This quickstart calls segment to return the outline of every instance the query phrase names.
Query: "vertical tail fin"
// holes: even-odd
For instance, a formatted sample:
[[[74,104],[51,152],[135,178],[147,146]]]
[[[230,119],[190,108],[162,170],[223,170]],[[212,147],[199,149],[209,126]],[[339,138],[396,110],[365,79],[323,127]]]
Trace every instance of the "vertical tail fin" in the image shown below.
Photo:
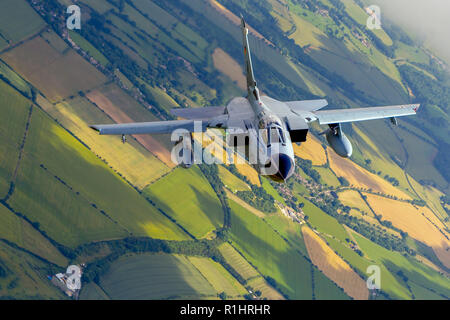
[[[241,28],[243,36],[243,46],[245,62],[247,86],[248,90],[251,91],[256,87],[256,82],[254,77],[252,64],[250,51],[248,39],[248,29],[245,22],[244,18],[241,15]]]

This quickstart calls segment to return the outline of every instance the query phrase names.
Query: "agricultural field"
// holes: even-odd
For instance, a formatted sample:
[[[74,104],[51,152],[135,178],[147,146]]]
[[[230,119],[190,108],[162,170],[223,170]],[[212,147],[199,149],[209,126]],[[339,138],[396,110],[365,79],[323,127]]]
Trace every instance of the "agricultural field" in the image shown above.
[[[133,299],[198,299],[215,297],[218,293],[207,280],[195,267],[186,256],[163,254],[141,254],[139,255],[123,256],[113,263],[108,271],[100,280],[100,285],[104,292],[112,299],[126,300]]]
[[[2,222],[0,225],[0,238],[15,244],[47,260],[60,266],[66,266],[68,262],[67,258],[62,255],[52,244],[29,223],[16,215],[2,204],[0,204],[0,221]]]
[[[408,233],[409,236],[424,243],[433,249],[440,261],[448,268],[450,268],[450,255],[448,249],[450,245],[448,238],[448,232],[445,231],[443,225],[433,214],[427,207],[416,207],[409,203],[402,202],[370,194],[365,194],[369,204],[376,214],[381,215],[383,220],[391,221],[394,226]]]
[[[115,84],[110,84],[98,89],[92,91],[85,95],[89,100],[103,111],[113,120],[117,123],[133,122],[138,121],[154,121],[158,119],[136,101],[127,94]],[[160,135],[134,135],[137,141],[160,160],[171,168],[175,166],[171,159],[170,151],[168,149],[166,140],[160,139]]]
[[[215,290],[215,291],[219,293],[224,292],[228,297],[236,299],[241,298],[247,291],[223,266],[216,262],[208,258],[198,257],[193,256],[188,258],[189,262],[205,277]]]
[[[389,195],[396,196],[401,199],[412,199],[407,194],[392,186],[389,182],[378,176],[369,172],[350,160],[339,157],[335,152],[328,148],[328,152],[330,163],[330,167],[338,177],[344,177],[352,185],[358,188],[370,189],[374,192],[378,192]]]
[[[272,277],[280,288],[286,294],[292,299],[311,299],[313,293],[312,289],[311,266],[309,262],[298,252],[287,243],[265,222],[231,200],[229,203],[231,210],[231,237],[232,243],[244,256],[249,261],[264,275]]]
[[[307,141],[300,144],[293,144],[294,152],[296,156],[306,160],[311,160],[313,165],[317,166],[321,166],[327,163],[327,157],[324,149],[320,141],[314,136],[310,134],[307,139]]]
[[[370,209],[362,198],[359,192],[354,190],[344,190],[346,191],[339,192],[338,195],[339,199],[343,205],[358,209],[361,213],[371,214],[371,210]]]
[[[249,264],[245,258],[241,255],[228,243],[222,243],[218,248],[224,257],[225,261],[233,267],[244,280],[248,280],[251,278],[259,277],[259,273]]]
[[[1,37],[7,40],[9,44],[14,44],[37,33],[44,28],[46,24],[38,14],[29,6],[25,0],[3,0],[0,4],[0,33]]]
[[[19,156],[20,146],[22,142],[26,126],[29,110],[30,110],[31,102],[23,97],[12,88],[2,81],[0,81],[0,106],[2,114],[0,118],[0,135],[1,139],[0,148],[0,196],[4,198],[7,194],[10,187],[10,181],[12,180]]]
[[[155,203],[160,208],[179,223],[198,239],[204,237],[211,231],[219,227],[223,224],[223,212],[217,196],[208,182],[197,167],[186,169],[179,167],[157,181],[153,183],[143,190],[144,194]]]
[[[237,191],[242,191],[249,190],[250,188],[247,183],[246,183],[234,175],[222,165],[218,166],[219,175],[226,188],[230,189],[234,194]]]
[[[351,297],[358,300],[368,300],[368,293],[367,286],[364,280],[359,277],[350,267],[347,263],[340,258],[326,243],[317,233],[305,226],[302,229],[304,239],[310,257],[312,261],[325,275],[336,283]]]
[[[439,295],[447,299],[450,297],[450,281],[447,277],[442,277],[439,273],[429,267],[410,258],[405,257],[401,254],[397,252],[393,252],[383,248],[373,243],[356,233],[353,234],[353,235],[361,249],[371,260],[382,265],[391,273],[396,275],[399,283],[407,281],[408,285],[411,282],[424,288],[430,289]],[[390,281],[385,276],[383,267],[381,278],[384,279],[384,283],[390,285]],[[397,275],[400,270],[403,275],[403,279]],[[407,294],[411,297],[414,291]],[[382,289],[383,291],[387,289]]]
[[[132,233],[138,235],[151,235],[156,238],[171,239],[185,239],[185,234],[159,212],[134,189],[119,177],[90,151],[38,109],[34,108],[26,140],[23,159],[17,177],[14,192],[8,202],[14,209],[24,214],[32,220],[40,223],[40,227],[56,240],[70,246],[75,246],[86,241],[114,238],[128,235]],[[73,216],[73,212],[80,213]]]
[[[69,35],[70,37],[82,50],[86,52],[102,65],[107,66],[109,62],[105,56],[100,52],[90,43],[85,39],[77,32],[70,30],[69,31]]]
[[[59,101],[72,95],[80,91],[84,91],[98,86],[107,81],[106,77],[86,61],[73,50],[69,50],[63,54],[48,43],[48,39],[38,36],[1,55],[0,56],[4,61],[24,78],[38,88],[52,102]]]
[[[27,82],[23,79],[13,70],[2,61],[0,59],[0,74],[8,80],[12,86],[13,86],[18,90],[24,94],[30,97],[31,95],[30,86],[26,83]]]
[[[317,171],[320,175],[321,184],[333,187],[339,187],[342,185],[341,184],[336,176],[330,169],[331,168],[313,166],[313,169]]]
[[[213,53],[212,57],[213,59],[214,67],[230,78],[241,90],[246,90],[246,80],[241,67],[238,63],[223,50],[220,48],[216,48]]]
[[[5,273],[0,278],[0,296],[5,299],[68,299],[63,293],[49,282],[46,276],[46,271],[49,271],[50,265],[29,253],[16,249],[0,240],[0,266]]]
[[[128,138],[127,143],[122,143],[120,136],[100,136],[97,131],[92,130],[89,126],[95,123],[111,123],[110,118],[96,106],[84,97],[77,96],[55,105],[46,102],[44,97],[39,96],[37,102],[41,107],[62,125],[91,149],[98,156],[135,186],[141,189],[162,175],[168,172],[170,168],[164,164],[132,137]]]

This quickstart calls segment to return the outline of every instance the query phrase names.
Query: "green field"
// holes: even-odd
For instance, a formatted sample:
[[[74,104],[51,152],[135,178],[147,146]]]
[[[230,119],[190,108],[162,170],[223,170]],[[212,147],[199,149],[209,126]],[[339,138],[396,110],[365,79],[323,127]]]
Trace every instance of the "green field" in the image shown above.
[[[11,43],[16,43],[23,39],[36,33],[42,29],[45,25],[45,23],[39,15],[29,6],[25,0],[2,0],[0,4],[0,34]]]
[[[247,291],[223,266],[213,260],[201,257],[188,257],[188,259],[201,274],[205,277],[215,290],[215,291],[219,293],[224,292],[228,297],[236,299],[241,297],[248,292]]]
[[[216,228],[220,227],[223,222],[223,212],[219,201],[212,188],[197,166],[186,170],[179,166],[166,176],[155,182],[145,189],[144,193],[153,201],[165,212],[173,218],[197,238],[203,237]]]
[[[383,265],[388,270],[393,274],[397,274],[401,271],[409,284],[410,281],[418,285],[431,290],[449,299],[450,295],[450,279],[443,277],[437,272],[429,267],[414,260],[406,257],[397,252],[392,252],[373,243],[358,234],[354,233],[355,238],[362,251],[372,260]],[[416,287],[418,291],[419,296],[423,290]],[[389,283],[389,278],[386,277],[385,283]],[[384,277],[383,272],[381,277]]]
[[[71,39],[83,50],[86,52],[101,64],[104,66],[107,66],[109,62],[105,56],[100,52],[89,42],[78,33],[74,31],[70,30],[69,29],[69,34]]]
[[[233,192],[249,190],[250,188],[246,183],[234,175],[228,170],[224,167],[222,166],[218,166],[219,174],[220,177],[225,186]]]
[[[335,174],[328,168],[314,166],[313,168],[319,172],[321,178],[321,182],[322,184],[334,187],[338,187],[341,185]]]
[[[24,151],[25,155],[19,170],[14,193],[9,201],[13,208],[23,213],[33,221],[39,222],[42,229],[59,242],[72,246],[88,241],[120,237],[131,234],[151,236],[166,239],[183,239],[185,235],[131,187],[119,177],[92,153],[57,125],[38,109],[34,109]]]
[[[310,270],[311,266],[309,262],[293,248],[292,248],[267,224],[259,218],[234,202],[230,200],[229,204],[231,209],[231,236],[232,242],[238,249],[263,275],[272,277],[289,297],[293,299],[312,299],[312,282]]]
[[[123,144],[119,136],[101,136],[88,126],[93,123],[112,123],[111,119],[100,109],[84,97],[77,96],[52,106],[40,97],[37,102],[55,119],[79,139],[89,146],[93,152],[106,161],[113,169],[117,171],[136,187],[142,188],[169,171],[168,167],[145,148],[141,144],[131,137],[127,138],[127,143]]]
[[[31,92],[30,91],[30,87],[26,82],[25,80],[21,78],[21,77],[2,61],[0,59],[0,75],[1,75],[7,79],[13,86],[26,95],[30,96]]]
[[[0,80],[0,108],[2,115],[0,118],[0,135],[1,139],[0,146],[0,197],[5,197],[10,187],[10,182],[12,179],[19,155],[19,149],[22,142],[30,106],[31,102],[24,98],[20,95],[4,82]]]
[[[0,296],[4,299],[67,299],[67,297],[58,289],[51,284],[46,275],[49,270],[50,265],[30,254],[12,247],[0,240],[0,266],[5,273],[0,277]]]
[[[68,261],[50,242],[49,240],[44,237],[27,222],[16,215],[3,205],[0,203],[0,238],[11,242],[45,259],[61,266],[67,266]]]
[[[100,283],[101,287],[111,299],[193,299],[210,298],[215,297],[217,293],[211,285],[204,277],[185,256],[162,254],[140,254],[142,255],[125,256],[114,262],[107,273],[101,277]]]
[[[46,97],[52,102],[56,102],[82,91],[87,90],[100,85],[106,81],[106,77],[93,66],[74,51],[70,49],[63,53],[59,50],[61,40],[57,37],[53,37],[54,44],[50,43],[48,38],[39,36],[32,39],[11,50],[4,53],[0,56],[6,63],[45,94]]]

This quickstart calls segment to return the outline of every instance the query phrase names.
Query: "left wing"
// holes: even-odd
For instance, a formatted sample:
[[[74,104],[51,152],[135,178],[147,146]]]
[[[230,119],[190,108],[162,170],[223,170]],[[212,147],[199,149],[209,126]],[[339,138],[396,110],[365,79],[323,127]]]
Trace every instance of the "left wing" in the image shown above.
[[[382,106],[382,107],[353,108],[349,109],[325,110],[314,111],[310,112],[317,118],[319,124],[330,124],[350,122],[396,117],[400,116],[415,115],[421,104],[410,104],[408,105]]]
[[[91,128],[97,131],[102,135],[122,135],[145,134],[160,134],[171,133],[177,129],[184,129],[190,132],[204,132],[208,128],[222,128],[226,125],[228,116],[224,114],[225,107],[204,107],[202,108],[191,108],[187,109],[177,108],[171,110],[173,114],[186,119],[187,120],[172,120],[164,121],[142,122],[132,123],[114,124],[92,125]]]
[[[144,134],[158,134],[171,133],[177,129],[185,129],[190,132],[194,132],[194,129],[204,131],[206,130],[206,123],[201,123],[201,129],[194,128],[194,120],[172,120],[168,121],[142,122],[134,123],[112,124],[99,125],[95,125],[89,126],[93,129],[98,131],[102,135],[121,135]]]

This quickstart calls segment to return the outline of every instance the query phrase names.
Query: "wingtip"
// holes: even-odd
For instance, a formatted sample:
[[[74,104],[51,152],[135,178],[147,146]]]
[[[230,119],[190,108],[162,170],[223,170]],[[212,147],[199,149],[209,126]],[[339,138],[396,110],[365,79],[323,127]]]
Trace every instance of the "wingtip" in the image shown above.
[[[90,125],[89,127],[94,130],[98,132],[100,132],[100,130],[97,125]]]
[[[416,114],[421,105],[419,104],[415,104],[413,105],[412,106],[414,111]]]

